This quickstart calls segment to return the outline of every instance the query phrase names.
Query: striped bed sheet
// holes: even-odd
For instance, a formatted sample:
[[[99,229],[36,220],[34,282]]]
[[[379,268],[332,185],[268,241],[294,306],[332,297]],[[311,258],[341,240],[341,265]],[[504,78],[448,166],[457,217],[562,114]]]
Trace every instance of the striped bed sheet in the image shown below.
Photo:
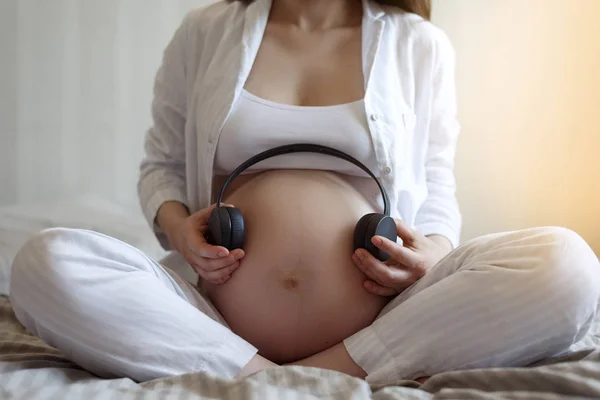
[[[69,362],[63,354],[27,333],[15,318],[8,298],[0,296],[0,400],[95,399],[155,400],[161,399],[248,399],[252,400],[323,399],[374,399],[385,400],[476,399],[499,400],[517,399],[538,400],[600,398],[600,336],[595,328],[574,353],[526,368],[508,368],[451,372],[439,375],[422,385],[412,381],[402,381],[387,385],[371,386],[364,381],[335,372],[311,368],[289,367],[266,370],[242,380],[230,381],[198,373],[138,383],[128,379],[107,380],[98,378]]]

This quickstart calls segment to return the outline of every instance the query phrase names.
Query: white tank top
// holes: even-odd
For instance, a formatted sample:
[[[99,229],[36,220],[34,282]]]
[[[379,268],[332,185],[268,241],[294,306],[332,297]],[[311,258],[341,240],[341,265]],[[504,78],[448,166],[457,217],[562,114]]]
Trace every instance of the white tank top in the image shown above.
[[[345,104],[320,107],[296,106],[277,103],[263,99],[243,90],[223,128],[216,151],[214,167],[216,175],[228,175],[243,162],[257,154],[274,147],[296,143],[309,143],[327,146],[343,151],[361,162],[377,175],[377,166],[363,100]],[[347,161],[332,156],[310,153],[297,153],[273,157],[256,164],[244,172],[256,172],[269,169],[305,169],[328,170],[355,176],[368,176],[363,170]]]

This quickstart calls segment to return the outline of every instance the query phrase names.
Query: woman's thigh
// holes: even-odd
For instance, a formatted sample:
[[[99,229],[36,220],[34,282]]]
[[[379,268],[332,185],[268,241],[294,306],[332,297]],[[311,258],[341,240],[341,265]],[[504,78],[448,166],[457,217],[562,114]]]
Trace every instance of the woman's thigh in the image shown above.
[[[528,303],[527,296],[534,298],[541,294],[551,302],[573,285],[583,285],[588,284],[594,289],[585,293],[588,301],[583,302],[596,309],[598,296],[600,272],[598,260],[591,248],[579,235],[567,229],[554,227],[541,227],[508,232],[503,232],[485,235],[469,240],[443,258],[438,264],[421,279],[393,299],[380,313],[379,318],[416,295],[458,274],[457,283],[448,289],[446,300],[450,295],[461,297],[473,291],[490,298],[502,293],[519,293],[524,297],[519,297],[517,303]],[[544,283],[560,284],[565,289],[552,293],[545,293],[548,288]],[[541,302],[534,305],[544,309],[547,303]],[[562,281],[558,281],[561,276],[566,278]],[[570,297],[576,300],[576,294]],[[498,303],[495,308],[502,307]],[[478,281],[485,284],[477,285]]]
[[[73,361],[86,369],[104,377],[129,377],[135,380],[144,380],[199,371],[204,371],[224,376],[233,376],[255,355],[255,349],[229,330],[212,305],[190,284],[135,248],[115,239],[95,232],[67,229],[51,229],[36,235],[19,252],[14,260],[11,281],[11,298],[16,315],[27,329],[64,353]]]
[[[523,366],[568,350],[571,345],[584,337],[596,315],[600,293],[600,266],[597,258],[583,239],[573,232],[562,228],[538,228],[526,230],[489,235],[469,241],[448,255],[419,281],[398,296],[385,307],[370,328],[346,341],[349,352],[374,381],[417,378],[455,369],[507,366]]]

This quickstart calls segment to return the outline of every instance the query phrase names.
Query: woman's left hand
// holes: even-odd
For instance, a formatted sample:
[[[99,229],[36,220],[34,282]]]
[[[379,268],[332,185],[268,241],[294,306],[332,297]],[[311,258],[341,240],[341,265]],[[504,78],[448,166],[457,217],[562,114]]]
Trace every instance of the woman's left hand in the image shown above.
[[[370,278],[364,282],[365,288],[372,293],[383,296],[393,296],[398,294],[421,278],[449,252],[451,246],[444,246],[444,242],[428,238],[406,226],[401,220],[395,218],[398,236],[402,239],[403,245],[398,244],[380,236],[373,237],[372,241],[375,246],[389,254],[391,258],[385,263],[378,260],[364,249],[357,249],[352,257],[356,265]]]

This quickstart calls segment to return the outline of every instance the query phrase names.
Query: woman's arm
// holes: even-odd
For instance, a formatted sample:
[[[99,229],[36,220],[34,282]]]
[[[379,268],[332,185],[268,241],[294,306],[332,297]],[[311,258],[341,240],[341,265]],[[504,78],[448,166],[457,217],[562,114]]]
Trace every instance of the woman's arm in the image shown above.
[[[445,237],[451,243],[451,250],[459,245],[462,220],[456,195],[456,181],[454,173],[454,161],[460,127],[457,118],[457,100],[455,84],[455,55],[453,47],[446,34],[437,28],[432,28],[420,51],[427,53],[423,58],[431,61],[425,64],[431,67],[422,69],[417,90],[418,96],[416,134],[427,138],[427,151],[425,161],[425,167],[428,196],[418,211],[415,220],[415,229],[424,235],[432,238],[438,244],[437,236]]]
[[[157,237],[163,248],[171,251],[172,247],[166,232],[183,214],[186,202],[185,161],[185,131],[187,107],[187,92],[188,88],[186,74],[189,17],[186,17],[165,50],[162,63],[155,79],[154,96],[152,107],[153,124],[146,136],[145,145],[145,156],[141,164],[138,185],[138,191],[141,207],[148,222],[152,226]],[[163,205],[168,202],[180,204],[178,206],[171,204],[163,209]]]
[[[454,160],[459,127],[456,114],[456,101],[454,77],[455,63],[454,51],[446,35],[437,28],[430,26],[419,42],[416,51],[420,53],[418,59],[423,68],[415,68],[418,72],[414,79],[418,82],[416,104],[417,122],[415,129],[415,135],[422,140],[426,140],[426,152],[424,161],[427,189],[427,197],[417,213],[413,229],[399,223],[399,235],[407,252],[406,257],[396,263],[389,264],[375,263],[370,255],[360,250],[352,257],[356,264],[369,277],[365,282],[365,288],[375,294],[392,297],[418,280],[459,244],[461,225],[461,217],[455,193]]]
[[[157,224],[165,234],[168,240],[170,247],[174,249],[179,250],[175,240],[176,235],[175,234],[180,226],[190,215],[190,213],[186,206],[179,202],[175,201],[167,201],[161,205],[157,213],[156,222]]]

